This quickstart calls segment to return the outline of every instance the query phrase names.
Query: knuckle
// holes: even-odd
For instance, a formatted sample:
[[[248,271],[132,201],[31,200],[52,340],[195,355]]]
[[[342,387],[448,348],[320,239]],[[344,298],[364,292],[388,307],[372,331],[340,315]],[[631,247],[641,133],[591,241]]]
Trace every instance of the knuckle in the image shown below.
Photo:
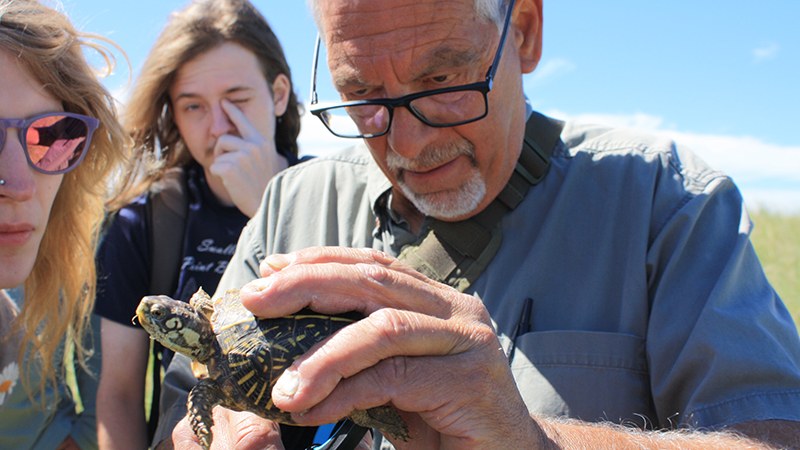
[[[386,253],[376,249],[367,248],[369,249],[364,249],[366,253],[365,256],[367,256],[372,262],[386,266],[390,266],[397,261],[396,259]]]
[[[367,282],[374,282],[384,286],[392,285],[396,283],[397,279],[397,273],[385,266],[381,265],[358,263],[356,267],[366,278]]]
[[[395,309],[384,308],[376,311],[369,316],[368,322],[378,334],[380,341],[385,342],[390,346],[397,344],[401,337],[406,336],[413,328],[409,323],[407,315],[403,312]]]

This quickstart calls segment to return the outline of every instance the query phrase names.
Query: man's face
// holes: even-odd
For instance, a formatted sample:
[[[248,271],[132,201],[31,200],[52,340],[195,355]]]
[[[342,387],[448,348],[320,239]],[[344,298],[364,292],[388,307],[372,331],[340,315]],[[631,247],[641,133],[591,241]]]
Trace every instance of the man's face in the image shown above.
[[[276,113],[272,93],[256,56],[250,51],[235,43],[225,43],[204,53],[185,63],[177,72],[169,92],[176,125],[193,158],[201,164],[207,173],[216,158],[214,150],[218,139],[225,134],[242,137],[236,127],[221,106],[223,100],[228,100],[239,109],[264,138],[274,140]]]
[[[344,101],[383,98],[395,98],[422,91],[483,81],[498,47],[500,38],[498,27],[475,13],[473,0],[448,2],[404,0],[392,0],[380,2],[335,0],[322,3],[322,24],[334,85]],[[365,140],[378,164],[393,184],[419,211],[442,219],[461,220],[479,212],[500,192],[511,175],[520,151],[525,113],[520,67],[512,33],[510,33],[489,99],[489,113],[484,119],[458,127],[438,128],[426,126],[403,108],[395,110],[391,127],[386,135]]]

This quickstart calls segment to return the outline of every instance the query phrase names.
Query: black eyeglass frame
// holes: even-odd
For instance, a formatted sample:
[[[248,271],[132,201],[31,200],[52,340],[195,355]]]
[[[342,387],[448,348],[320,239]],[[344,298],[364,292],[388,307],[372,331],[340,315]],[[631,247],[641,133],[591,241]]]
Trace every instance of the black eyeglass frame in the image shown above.
[[[510,0],[498,48],[492,64],[488,70],[484,81],[463,85],[424,91],[393,99],[376,99],[352,101],[326,107],[311,109],[310,113],[318,118],[331,133],[339,137],[348,138],[370,138],[382,136],[389,132],[392,122],[394,108],[405,107],[415,117],[427,125],[436,128],[447,128],[471,123],[482,119],[488,115],[489,108],[487,95],[492,88],[495,75],[499,64],[516,0]],[[484,113],[477,117],[459,122],[444,124],[429,123],[426,118],[409,106],[411,102],[420,98],[461,91],[477,91],[483,94],[485,106]],[[336,133],[321,116],[327,110],[364,105],[385,106],[389,113],[388,122],[385,130],[379,133],[355,136]],[[312,80],[310,102],[312,106],[318,104],[318,97],[316,91],[316,83],[319,53],[322,39],[318,33],[316,42],[312,70]]]
[[[25,119],[0,119],[0,131],[2,131],[0,142],[0,153],[5,147],[6,140],[8,137],[8,128],[18,128],[18,138],[30,166],[40,173],[51,175],[56,175],[66,173],[76,168],[82,161],[85,157],[89,149],[93,133],[99,126],[99,119],[75,113],[65,112],[53,112],[39,115]],[[70,166],[64,169],[56,171],[47,171],[38,167],[31,159],[27,144],[24,138],[30,126],[40,119],[54,116],[65,116],[81,120],[86,124],[87,128],[86,140],[83,144],[84,148],[76,161]]]

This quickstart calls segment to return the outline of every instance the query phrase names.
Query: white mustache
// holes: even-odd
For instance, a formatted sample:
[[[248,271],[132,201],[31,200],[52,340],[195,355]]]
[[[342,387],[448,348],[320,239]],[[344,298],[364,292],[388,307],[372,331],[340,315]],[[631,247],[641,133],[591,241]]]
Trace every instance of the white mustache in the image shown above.
[[[474,147],[471,142],[465,140],[458,142],[451,142],[441,146],[430,146],[423,149],[417,157],[410,159],[403,157],[390,149],[387,153],[386,160],[387,165],[395,174],[400,180],[402,177],[402,171],[406,170],[413,171],[423,171],[437,166],[463,155],[468,156],[475,166]]]

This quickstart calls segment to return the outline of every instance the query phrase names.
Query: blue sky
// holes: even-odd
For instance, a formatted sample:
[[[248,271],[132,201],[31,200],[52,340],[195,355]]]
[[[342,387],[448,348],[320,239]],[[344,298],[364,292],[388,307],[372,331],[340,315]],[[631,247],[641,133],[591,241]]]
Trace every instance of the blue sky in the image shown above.
[[[641,128],[660,134],[667,134],[691,146],[702,158],[732,175],[751,206],[800,213],[800,78],[800,0],[739,1],[675,0],[664,2],[633,0],[544,0],[544,53],[537,71],[525,77],[525,90],[534,108],[552,116]],[[111,38],[123,48],[130,59],[134,78],[170,13],[188,3],[184,0],[62,0],[64,8],[79,28]],[[303,102],[308,101],[311,63],[316,30],[302,0],[254,0],[282,42],[294,75],[295,90]],[[310,122],[301,135],[301,150],[307,153],[320,154],[329,146],[349,146],[349,141],[335,140]],[[129,71],[122,62],[115,75],[106,81],[108,88],[123,98]],[[323,92],[322,99],[333,99]],[[326,85],[323,74],[319,84]]]

